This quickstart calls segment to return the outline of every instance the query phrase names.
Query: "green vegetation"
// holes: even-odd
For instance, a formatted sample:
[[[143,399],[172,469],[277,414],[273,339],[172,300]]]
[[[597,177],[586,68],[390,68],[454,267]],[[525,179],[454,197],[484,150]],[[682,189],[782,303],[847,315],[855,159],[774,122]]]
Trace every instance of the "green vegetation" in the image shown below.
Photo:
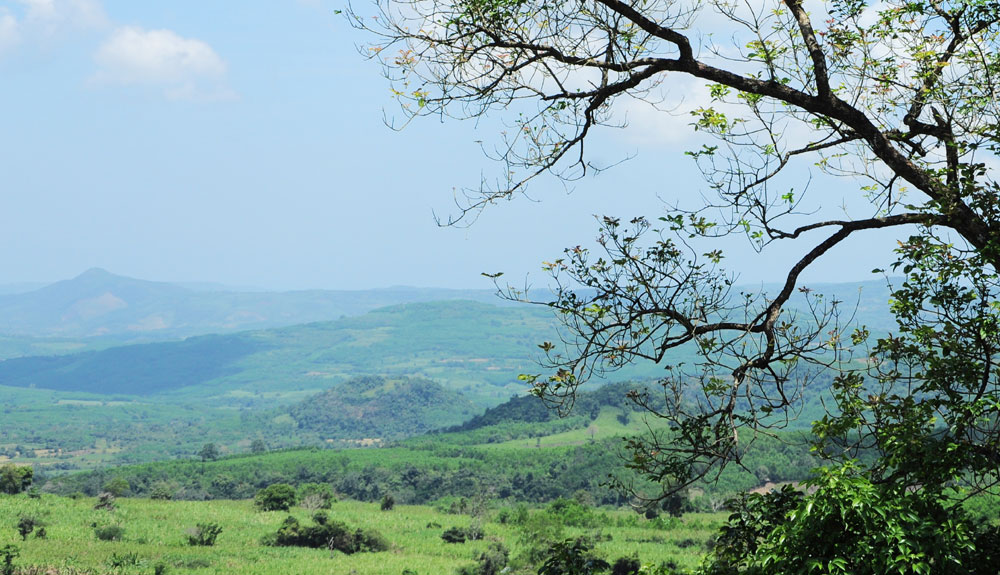
[[[27,489],[32,484],[34,469],[29,466],[8,463],[0,466],[0,493],[11,494],[17,494]]]
[[[286,511],[296,503],[297,495],[295,489],[290,485],[283,483],[277,483],[268,486],[257,493],[254,498],[254,506],[261,511]]]
[[[549,543],[534,539],[526,530],[543,523],[565,540],[585,537],[596,554],[609,562],[633,555],[650,564],[672,564],[687,568],[696,567],[722,515],[691,514],[668,522],[646,520],[632,511],[589,510],[599,518],[600,528],[585,528],[562,524],[560,517],[548,510],[525,508],[502,522],[497,519],[504,509],[492,506],[477,509],[477,515],[450,514],[424,506],[397,505],[391,514],[380,512],[378,504],[341,500],[328,514],[294,508],[287,512],[254,512],[251,501],[219,501],[203,502],[126,499],[114,511],[94,510],[92,501],[47,495],[35,500],[22,496],[0,496],[0,549],[9,544],[13,569],[50,568],[80,575],[97,575],[111,571],[128,574],[158,572],[215,574],[246,573],[269,574],[351,572],[379,575],[400,575],[405,570],[424,575],[462,572],[495,575],[507,564],[517,574],[535,573],[541,564],[528,562],[529,557],[546,557]],[[12,519],[25,514],[48,517],[48,538],[20,540]],[[441,540],[442,526],[466,530],[477,522],[485,536],[457,546]],[[190,544],[190,525],[209,526],[222,532],[212,545]],[[96,524],[110,532],[117,528],[116,536],[99,540],[92,525]],[[338,552],[331,556],[327,534],[337,541]],[[351,553],[338,550],[349,542]]]
[[[320,485],[357,500],[377,502],[390,493],[397,503],[429,503],[445,498],[473,500],[485,488],[497,499],[541,503],[584,493],[589,501],[604,505],[622,505],[629,500],[603,486],[611,475],[627,481],[640,479],[623,471],[619,454],[625,445],[622,438],[653,429],[667,431],[658,421],[645,419],[636,406],[623,399],[629,389],[645,389],[643,385],[619,384],[580,394],[574,416],[561,420],[556,414],[540,408],[537,398],[517,397],[450,431],[424,435],[376,449],[303,449],[224,457],[214,461],[185,460],[130,466],[51,478],[46,488],[66,495],[79,492],[95,495],[115,478],[121,478],[137,496],[150,496],[170,485],[171,497],[185,499],[249,498],[275,483],[296,484],[303,499]],[[741,457],[745,469],[731,468],[714,481],[701,484],[688,492],[683,509],[715,510],[734,493],[768,484],[801,480],[816,463],[800,433],[788,432],[775,439],[762,438]]]

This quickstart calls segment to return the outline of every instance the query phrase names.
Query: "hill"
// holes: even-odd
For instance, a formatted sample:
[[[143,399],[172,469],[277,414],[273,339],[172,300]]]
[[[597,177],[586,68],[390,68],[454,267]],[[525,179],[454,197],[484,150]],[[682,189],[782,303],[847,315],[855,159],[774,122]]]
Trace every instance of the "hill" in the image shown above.
[[[145,396],[160,394],[160,399],[195,399],[232,407],[273,406],[275,401],[293,401],[355,376],[368,374],[411,375],[432,379],[452,389],[459,389],[482,405],[494,405],[521,388],[516,379],[519,373],[535,368],[536,343],[554,337],[555,324],[547,311],[526,306],[502,307],[466,301],[409,304],[380,309],[358,317],[268,330],[194,337],[182,341],[138,344],[76,354],[15,358],[0,362],[0,385],[64,391]]]
[[[342,439],[380,443],[385,440],[398,439],[424,433],[464,421],[479,411],[472,402],[459,394],[431,381],[406,377],[391,379],[375,376],[357,378],[309,398],[282,411],[292,418],[300,432],[310,432],[325,440]]]

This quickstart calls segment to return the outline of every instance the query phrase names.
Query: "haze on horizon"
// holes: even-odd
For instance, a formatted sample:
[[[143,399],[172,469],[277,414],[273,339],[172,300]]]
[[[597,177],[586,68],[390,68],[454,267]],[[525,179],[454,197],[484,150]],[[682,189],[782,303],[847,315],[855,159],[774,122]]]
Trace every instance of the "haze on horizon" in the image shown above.
[[[591,159],[607,165],[634,156],[615,168],[572,184],[572,193],[554,177],[539,178],[528,197],[491,207],[470,227],[440,228],[433,217],[454,214],[454,190],[494,177],[501,167],[484,158],[481,147],[495,141],[502,122],[417,121],[399,133],[383,125],[398,109],[376,64],[361,57],[356,47],[364,41],[335,11],[342,3],[324,0],[245,1],[233,7],[190,0],[0,0],[0,103],[7,112],[0,120],[0,258],[4,263],[0,284],[56,282],[96,267],[139,279],[271,289],[363,289],[399,285],[489,289],[493,285],[480,273],[504,271],[513,283],[548,284],[540,262],[558,257],[564,247],[590,243],[596,232],[594,215],[659,217],[665,203],[699,198],[708,191],[684,151],[697,146],[687,116],[629,110],[629,129],[602,132]],[[826,257],[805,277],[810,282],[872,280],[870,270],[891,261],[892,236],[872,234]],[[759,258],[742,243],[727,255],[742,283],[776,281],[780,261]],[[824,209],[839,210],[840,195],[829,189]],[[698,86],[676,86],[697,98]],[[768,254],[794,256],[800,247]]]

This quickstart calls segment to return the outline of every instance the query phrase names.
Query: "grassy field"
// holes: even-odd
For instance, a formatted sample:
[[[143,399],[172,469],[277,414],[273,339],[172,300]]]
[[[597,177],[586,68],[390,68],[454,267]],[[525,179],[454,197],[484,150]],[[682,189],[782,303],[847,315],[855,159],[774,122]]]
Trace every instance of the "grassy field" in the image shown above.
[[[0,548],[9,543],[18,547],[20,554],[14,563],[20,573],[59,575],[111,573],[154,573],[160,564],[169,573],[230,574],[341,574],[400,575],[406,568],[421,575],[450,574],[463,565],[471,565],[493,539],[503,541],[516,565],[532,538],[521,525],[497,522],[504,513],[496,508],[483,514],[486,539],[458,544],[444,543],[441,533],[449,527],[466,527],[474,520],[470,515],[445,513],[435,507],[398,505],[390,511],[381,511],[379,505],[347,501],[335,502],[329,516],[353,528],[376,529],[390,542],[390,551],[348,555],[317,549],[263,546],[260,538],[276,531],[289,513],[255,511],[250,501],[157,501],[141,499],[119,499],[115,511],[94,509],[94,498],[70,499],[45,494],[36,500],[23,495],[0,497]],[[684,569],[696,566],[705,551],[705,544],[722,521],[723,515],[690,514],[681,519],[647,520],[630,511],[593,511],[601,528],[558,527],[560,539],[598,533],[597,553],[610,561],[635,554],[645,563],[671,562]],[[218,523],[223,529],[213,547],[195,547],[188,545],[185,530],[206,522]],[[16,527],[21,516],[34,516],[45,522],[46,538],[38,538],[33,534],[22,542]],[[121,525],[124,535],[121,541],[99,541],[95,535],[95,526]],[[312,512],[295,507],[290,512],[304,523],[309,523]],[[536,509],[528,517],[550,516]],[[522,572],[534,572],[534,568],[520,563]]]

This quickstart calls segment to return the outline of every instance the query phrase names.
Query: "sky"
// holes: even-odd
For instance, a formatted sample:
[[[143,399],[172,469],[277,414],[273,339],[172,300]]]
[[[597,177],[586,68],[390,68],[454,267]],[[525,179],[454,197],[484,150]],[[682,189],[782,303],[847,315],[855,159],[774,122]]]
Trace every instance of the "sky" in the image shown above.
[[[345,3],[322,0],[243,0],[234,3],[193,0],[0,0],[0,283],[46,282],[69,278],[93,267],[148,280],[218,283],[272,289],[363,289],[401,285],[488,289],[492,284],[480,272],[502,272],[516,284],[547,285],[541,263],[559,256],[566,246],[590,245],[596,233],[595,215],[658,217],[668,202],[697,199],[708,190],[683,150],[698,147],[683,108],[670,115],[639,105],[629,108],[629,129],[596,131],[592,158],[605,164],[632,158],[612,169],[567,187],[553,177],[538,179],[525,197],[490,207],[471,227],[441,228],[434,217],[454,214],[454,191],[494,176],[501,168],[483,156],[479,142],[496,142],[503,116],[463,122],[423,118],[396,132],[385,123],[400,113],[380,68],[357,51],[367,38],[334,12]],[[873,279],[869,270],[890,260],[891,236],[866,237],[825,257],[806,277],[816,282]],[[743,245],[735,246],[727,261],[745,283],[776,281],[783,266],[808,246],[802,243],[758,257]],[[826,210],[843,203],[838,187],[815,185]],[[679,83],[675,89],[697,100],[698,87]]]

